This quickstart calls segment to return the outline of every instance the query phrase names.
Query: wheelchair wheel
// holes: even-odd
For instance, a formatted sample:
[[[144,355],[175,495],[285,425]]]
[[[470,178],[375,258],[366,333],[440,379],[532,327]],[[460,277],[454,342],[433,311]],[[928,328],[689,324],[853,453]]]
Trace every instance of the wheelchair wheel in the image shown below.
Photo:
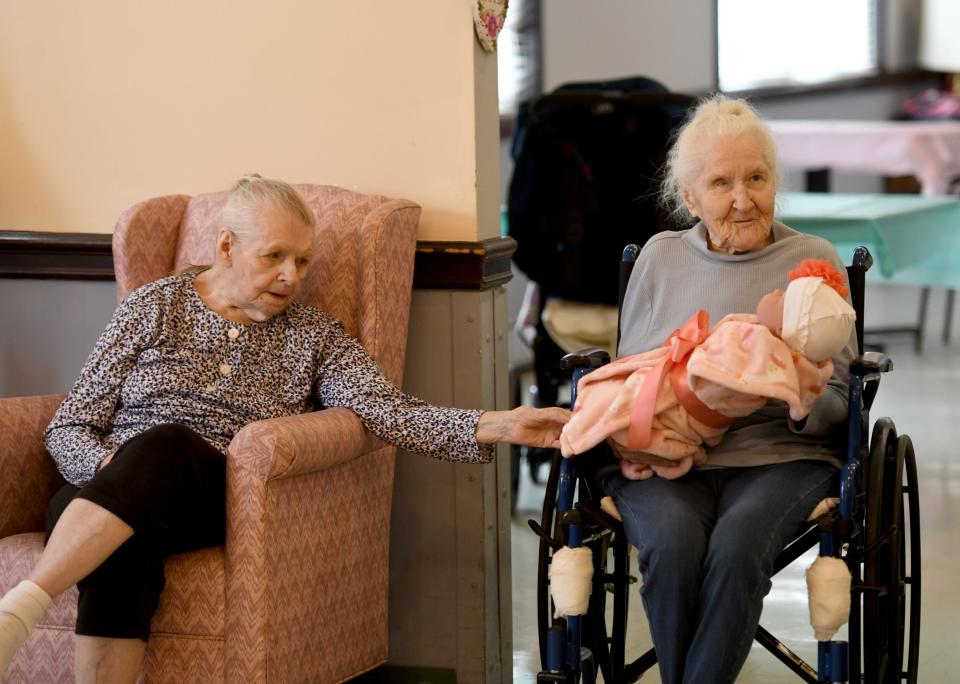
[[[629,575],[629,546],[619,524],[599,523],[594,518],[604,515],[597,506],[601,493],[590,479],[578,478],[578,486],[582,498],[576,507],[578,516],[584,527],[585,536],[583,545],[591,549],[594,557],[594,575],[588,613],[581,618],[581,647],[589,650],[593,657],[582,662],[591,671],[579,673],[585,681],[596,681],[598,671],[606,682],[633,682],[644,671],[639,669],[633,675],[625,665],[624,647],[629,590],[632,579]],[[564,528],[557,507],[561,455],[556,452],[551,463],[550,475],[547,482],[539,530],[531,523],[540,537],[537,594],[537,622],[542,668],[546,670],[548,632],[554,627],[549,581],[549,569],[552,552],[565,543]],[[649,668],[655,661],[650,655],[643,661],[644,669]],[[612,624],[607,623],[608,599],[612,606]]]
[[[897,437],[893,423],[888,419],[880,419],[875,426],[868,460],[863,559],[864,565],[863,609],[863,660],[865,681],[886,684],[900,683],[904,677],[911,683],[916,681],[916,661],[919,631],[919,529],[916,508],[916,471],[912,445],[908,436]],[[904,497],[912,528],[905,528]],[[905,673],[903,669],[904,654],[908,654],[908,667]],[[908,602],[910,616],[909,635],[906,621]],[[903,648],[908,636],[909,648]],[[912,574],[906,576],[908,566]]]
[[[541,668],[547,669],[547,633],[551,626],[551,601],[549,591],[549,563],[553,546],[541,536],[539,544],[537,593],[537,622],[541,664]],[[555,539],[559,525],[555,519],[555,515],[561,456],[558,450],[552,459],[550,472],[546,486],[540,524],[541,530]]]
[[[909,557],[902,559],[901,567],[910,569],[910,575],[904,579],[909,590],[909,613],[906,678],[909,684],[915,684],[917,680],[919,655],[921,595],[921,549],[918,478],[915,454],[912,442],[906,435],[900,437],[899,448],[903,450],[906,481],[906,488],[905,492],[907,505],[908,525],[904,530],[909,532],[909,543],[904,545],[905,552],[909,548]]]
[[[552,552],[564,544],[565,540],[561,517],[557,508],[561,455],[557,449],[553,454],[549,476],[546,485],[540,524],[540,529],[551,537],[552,543],[541,535],[539,546],[537,597],[538,616],[537,621],[542,668],[546,669],[548,665],[546,660],[548,631],[553,627],[552,610],[549,581],[549,570]],[[606,669],[606,653],[597,651],[597,645],[606,646],[606,635],[604,617],[604,593],[601,579],[595,577],[588,615],[584,617],[582,625],[582,646],[589,648],[595,654],[589,662],[593,669],[586,681],[595,681],[597,670],[602,667]],[[594,555],[595,566],[606,567],[607,540],[591,533],[584,545],[590,547]],[[581,481],[580,486],[585,488],[587,483]],[[598,582],[602,587],[597,591]]]

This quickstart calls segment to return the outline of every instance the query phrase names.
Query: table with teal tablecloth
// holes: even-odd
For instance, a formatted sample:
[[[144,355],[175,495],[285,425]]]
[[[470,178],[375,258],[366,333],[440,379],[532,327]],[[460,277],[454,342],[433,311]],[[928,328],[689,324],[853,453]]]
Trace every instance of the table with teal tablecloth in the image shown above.
[[[866,245],[874,257],[874,268],[868,273],[868,281],[918,286],[922,288],[920,318],[917,327],[903,329],[914,333],[920,347],[929,287],[948,287],[947,308],[943,339],[948,342],[954,288],[960,288],[960,199],[952,197],[925,197],[913,195],[819,193],[782,193],[780,197],[780,206],[777,216],[780,221],[799,231],[819,235],[831,241],[837,248],[842,259],[848,264],[855,246]]]

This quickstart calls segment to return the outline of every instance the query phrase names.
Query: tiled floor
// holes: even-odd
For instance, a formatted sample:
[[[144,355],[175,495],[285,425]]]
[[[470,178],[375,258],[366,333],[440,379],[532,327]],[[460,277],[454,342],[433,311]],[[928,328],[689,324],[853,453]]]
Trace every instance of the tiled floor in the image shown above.
[[[922,625],[918,681],[927,684],[960,683],[960,641],[957,636],[960,596],[956,580],[960,572],[960,456],[957,444],[960,440],[960,404],[957,400],[960,381],[960,346],[945,347],[931,340],[923,354],[916,356],[909,345],[890,346],[889,352],[895,361],[895,371],[884,378],[872,416],[892,416],[900,432],[912,436],[918,459],[920,485],[923,554],[922,577]],[[535,620],[536,538],[526,525],[527,518],[540,516],[535,510],[542,500],[542,488],[536,487],[522,469],[517,513],[513,520],[514,682],[534,682],[539,665]],[[810,662],[816,661],[816,646],[808,620],[803,570],[812,561],[813,555],[802,558],[775,578],[773,591],[765,600],[762,623]],[[800,681],[756,643],[737,682],[772,684]],[[637,592],[631,596],[628,649],[634,658],[651,645]],[[648,672],[640,681],[654,683],[661,681],[655,671]]]

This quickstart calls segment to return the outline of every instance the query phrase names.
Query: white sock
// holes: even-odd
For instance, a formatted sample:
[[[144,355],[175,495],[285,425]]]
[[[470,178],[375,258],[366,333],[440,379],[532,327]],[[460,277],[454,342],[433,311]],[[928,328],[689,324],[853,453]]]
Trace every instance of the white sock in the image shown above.
[[[50,603],[51,599],[39,586],[25,579],[0,599],[0,678],[6,670],[19,646],[26,640]]]

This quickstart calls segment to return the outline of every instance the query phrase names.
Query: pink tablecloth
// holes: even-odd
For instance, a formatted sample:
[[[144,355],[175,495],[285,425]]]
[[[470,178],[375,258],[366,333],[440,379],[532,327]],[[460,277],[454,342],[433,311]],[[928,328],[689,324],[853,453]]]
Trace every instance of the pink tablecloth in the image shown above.
[[[960,175],[960,122],[883,121],[811,120],[774,120],[769,122],[777,139],[781,163],[784,167],[805,169],[828,168],[839,171],[883,175],[915,175],[920,182],[925,196],[948,194],[952,180]]]

